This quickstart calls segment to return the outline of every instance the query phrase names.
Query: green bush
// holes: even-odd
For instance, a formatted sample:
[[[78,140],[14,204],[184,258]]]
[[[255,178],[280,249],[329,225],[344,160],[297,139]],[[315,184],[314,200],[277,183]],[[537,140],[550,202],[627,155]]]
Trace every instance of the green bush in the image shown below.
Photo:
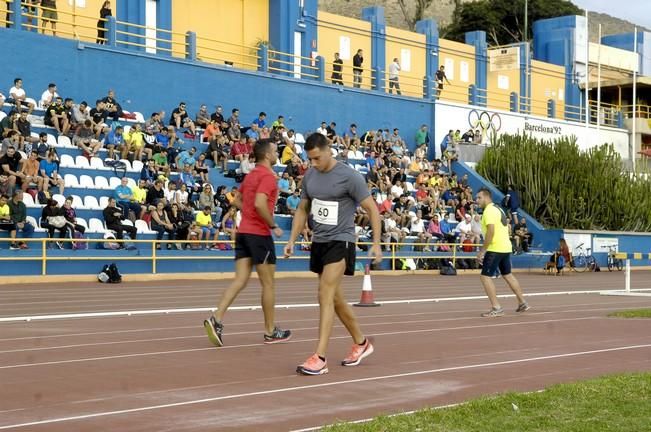
[[[523,209],[533,216],[546,227],[570,229],[622,231],[651,231],[651,179],[645,174],[628,174],[623,168],[622,160],[611,145],[606,144],[588,151],[579,151],[575,137],[550,140],[539,140],[527,135],[511,135],[505,134],[498,137],[486,151],[482,160],[477,167],[478,173],[505,191],[508,184],[513,184],[520,193]]]

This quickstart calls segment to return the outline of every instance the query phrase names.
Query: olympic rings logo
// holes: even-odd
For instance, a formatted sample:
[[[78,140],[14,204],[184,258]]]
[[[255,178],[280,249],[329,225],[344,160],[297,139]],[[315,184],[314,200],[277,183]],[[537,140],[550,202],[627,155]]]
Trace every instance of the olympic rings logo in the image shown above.
[[[498,113],[490,113],[486,111],[479,112],[478,110],[474,109],[468,113],[468,124],[472,130],[480,129],[482,134],[482,142],[484,142],[486,138],[491,139],[495,136],[502,126],[501,118]]]

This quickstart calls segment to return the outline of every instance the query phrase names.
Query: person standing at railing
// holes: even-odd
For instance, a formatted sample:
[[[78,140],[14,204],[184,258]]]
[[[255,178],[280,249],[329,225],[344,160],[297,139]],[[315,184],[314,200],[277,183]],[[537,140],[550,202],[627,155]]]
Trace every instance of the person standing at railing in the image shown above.
[[[108,17],[112,16],[111,3],[109,0],[106,0],[102,5],[100,12],[100,18],[97,24],[98,29],[97,38],[97,44],[106,44],[106,35],[107,21]]]
[[[364,60],[363,55],[363,50],[359,49],[353,58],[353,62],[354,88],[360,88],[362,83],[363,63]]]
[[[398,58],[394,58],[392,62],[389,67],[389,93],[393,95],[393,88],[395,88],[397,95],[401,95],[401,92],[399,82],[399,74],[401,70],[401,67],[399,63]]]
[[[435,74],[435,78],[437,83],[437,99],[439,99],[442,91],[444,87],[444,81],[448,83],[447,84],[451,85],[451,84],[446,75],[445,70],[445,66],[440,66],[439,70],[437,70]]]
[[[343,60],[341,60],[339,53],[335,53],[334,56],[332,77],[332,84],[339,85],[343,85],[343,73],[342,75],[343,67]]]
[[[42,29],[42,33],[45,34],[46,28],[48,21],[51,25],[52,31],[53,36],[56,36],[56,23],[58,19],[56,0],[41,0],[41,11]]]

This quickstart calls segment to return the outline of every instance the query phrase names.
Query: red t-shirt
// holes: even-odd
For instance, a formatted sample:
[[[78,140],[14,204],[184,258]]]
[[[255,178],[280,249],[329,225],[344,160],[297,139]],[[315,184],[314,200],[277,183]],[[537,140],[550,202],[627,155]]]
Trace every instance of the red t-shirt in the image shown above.
[[[265,221],[260,217],[255,208],[255,197],[257,193],[263,193],[267,195],[267,202],[270,213],[273,214],[278,192],[278,188],[276,178],[271,170],[263,166],[257,166],[245,177],[240,189],[242,196],[242,217],[238,233],[253,234],[263,236],[267,236],[271,235],[271,229]]]

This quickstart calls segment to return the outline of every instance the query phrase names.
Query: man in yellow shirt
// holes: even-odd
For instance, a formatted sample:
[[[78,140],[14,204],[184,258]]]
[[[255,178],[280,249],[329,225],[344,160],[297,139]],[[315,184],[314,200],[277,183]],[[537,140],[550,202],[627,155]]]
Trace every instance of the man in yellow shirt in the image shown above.
[[[197,213],[196,216],[195,221],[197,228],[196,232],[198,236],[198,240],[209,240],[212,235],[214,243],[211,249],[218,250],[217,244],[219,232],[213,225],[210,206],[206,206],[203,210]],[[206,245],[206,249],[210,248],[210,246]]]
[[[145,205],[148,190],[146,188],[146,181],[140,178],[138,185],[131,187],[132,193],[132,197],[133,201],[141,205]]]
[[[8,196],[3,194],[4,195],[0,195],[0,230],[9,232],[11,240],[10,247],[11,250],[17,250],[21,248],[16,244],[16,225],[12,220],[10,208],[8,204],[9,198]]]
[[[151,159],[151,149],[145,149],[145,140],[141,125],[138,123],[135,123],[128,132],[123,133],[123,140],[124,144],[121,157],[126,160],[130,151],[134,152],[134,160],[141,160],[143,151],[148,154],[148,159]]]
[[[500,273],[518,300],[517,313],[528,311],[529,307],[524,297],[519,283],[511,272],[511,260],[512,246],[509,235],[509,230],[506,213],[502,209],[493,203],[491,191],[483,187],[477,194],[477,202],[483,208],[483,212],[481,224],[484,237],[484,242],[478,254],[478,261],[482,265],[481,282],[492,306],[490,311],[482,314],[483,317],[496,317],[503,316],[504,312],[497,298],[495,285],[493,281]]]

